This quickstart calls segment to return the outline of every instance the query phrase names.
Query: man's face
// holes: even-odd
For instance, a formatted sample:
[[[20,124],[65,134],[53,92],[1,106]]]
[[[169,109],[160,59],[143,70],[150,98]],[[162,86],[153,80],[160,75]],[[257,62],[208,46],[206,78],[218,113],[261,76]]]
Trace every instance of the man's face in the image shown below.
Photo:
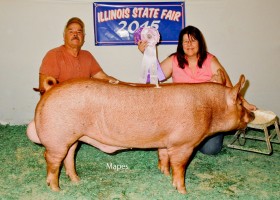
[[[73,48],[81,48],[84,42],[84,33],[82,27],[77,23],[72,23],[65,29],[64,36],[64,42],[66,46]]]

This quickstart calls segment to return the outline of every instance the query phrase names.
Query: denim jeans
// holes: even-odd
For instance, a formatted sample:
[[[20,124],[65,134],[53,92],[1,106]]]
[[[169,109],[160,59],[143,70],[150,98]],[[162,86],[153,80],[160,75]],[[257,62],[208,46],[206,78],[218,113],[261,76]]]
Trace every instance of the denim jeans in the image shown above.
[[[213,155],[218,154],[221,150],[223,145],[223,141],[224,135],[222,132],[221,134],[215,135],[209,138],[206,138],[200,145],[198,150],[204,154]]]

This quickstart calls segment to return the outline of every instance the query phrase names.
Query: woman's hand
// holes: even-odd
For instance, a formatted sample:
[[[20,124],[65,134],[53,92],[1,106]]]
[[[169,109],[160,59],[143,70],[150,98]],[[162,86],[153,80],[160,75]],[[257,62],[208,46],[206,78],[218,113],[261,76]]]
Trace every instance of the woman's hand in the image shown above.
[[[210,82],[215,82],[226,86],[226,80],[225,73],[221,70],[223,69],[218,69],[217,72],[217,74],[213,74],[213,76],[211,78]],[[240,97],[242,101],[243,106],[248,110],[250,111],[254,111],[258,109],[257,108],[255,105],[251,104],[241,96]]]
[[[144,53],[145,49],[147,45],[147,41],[142,41],[141,39],[138,43],[138,48],[140,51],[140,52]]]
[[[213,74],[211,78],[210,82],[214,82],[224,85],[226,85],[226,80],[224,72],[220,69],[218,69],[217,74]]]

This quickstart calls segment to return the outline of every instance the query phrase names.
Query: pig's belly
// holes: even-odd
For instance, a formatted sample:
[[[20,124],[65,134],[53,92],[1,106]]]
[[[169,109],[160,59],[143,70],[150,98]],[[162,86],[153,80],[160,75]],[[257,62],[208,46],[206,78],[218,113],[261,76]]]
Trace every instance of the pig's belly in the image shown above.
[[[96,129],[89,132],[85,135],[103,144],[105,144],[111,146],[126,148],[161,148],[166,147],[168,139],[168,134],[163,132],[157,131],[159,132],[152,132],[148,130],[145,129],[141,130],[136,130],[132,128],[128,130],[113,130],[109,131],[99,130]]]

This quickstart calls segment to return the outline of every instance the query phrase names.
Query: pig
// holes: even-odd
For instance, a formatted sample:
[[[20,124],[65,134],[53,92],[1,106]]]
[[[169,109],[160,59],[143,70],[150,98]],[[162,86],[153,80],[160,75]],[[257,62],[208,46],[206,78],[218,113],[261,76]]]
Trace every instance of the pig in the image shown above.
[[[60,168],[63,161],[66,173],[74,183],[80,180],[76,172],[74,158],[76,148],[79,141],[87,143],[107,153],[112,153],[120,150],[138,148],[136,149],[154,148],[158,149],[158,169],[167,176],[172,170],[172,184],[182,194],[186,194],[185,179],[186,166],[195,149],[204,139],[217,133],[246,128],[247,123],[254,119],[253,113],[245,109],[239,95],[245,81],[245,76],[241,75],[238,83],[232,88],[216,83],[201,83],[193,84],[181,83],[172,83],[160,84],[160,88],[147,85],[132,86],[124,83],[113,84],[106,81],[91,79],[75,79],[52,85],[47,90],[41,98],[36,107],[34,121],[30,123],[27,130],[35,134],[37,143],[41,143],[45,148],[44,154],[47,166],[47,183],[53,191],[59,191],[59,176]]]

